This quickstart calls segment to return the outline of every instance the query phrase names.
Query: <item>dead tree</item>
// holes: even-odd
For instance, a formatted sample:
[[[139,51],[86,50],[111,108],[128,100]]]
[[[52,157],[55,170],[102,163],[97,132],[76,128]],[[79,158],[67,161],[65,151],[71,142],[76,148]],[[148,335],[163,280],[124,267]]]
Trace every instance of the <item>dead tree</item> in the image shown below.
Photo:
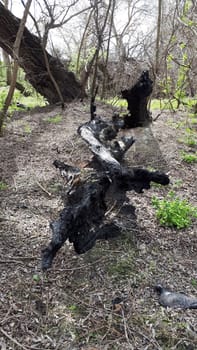
[[[31,33],[27,28],[25,28],[20,47],[18,64],[25,70],[26,78],[37,91],[48,100],[49,103],[55,103],[60,101],[60,98],[55,87],[53,82],[48,73],[48,70],[46,66],[46,58],[49,65],[50,72],[57,84],[59,88],[64,101],[71,101],[74,99],[79,98],[84,96],[84,92],[80,83],[76,80],[75,75],[71,72],[67,71],[59,59],[50,55],[44,48],[39,38]],[[13,57],[13,47],[17,31],[18,31],[20,20],[16,17],[0,2],[0,47],[4,49],[9,55]]]
[[[112,198],[114,202],[118,202],[122,207],[126,199],[126,192],[133,190],[138,193],[142,193],[144,189],[149,189],[152,181],[164,185],[169,184],[169,179],[166,174],[156,171],[152,172],[141,168],[135,168],[129,169],[121,165],[120,161],[128,149],[134,142],[133,137],[122,138],[118,141],[117,137],[119,126],[113,121],[109,124],[98,118],[79,126],[78,133],[88,145],[93,155],[93,160],[87,169],[81,169],[68,165],[57,160],[53,163],[60,171],[61,175],[67,179],[67,191],[66,195],[65,206],[58,219],[50,224],[52,231],[52,239],[48,246],[42,252],[42,268],[46,269],[50,267],[57,252],[62,246],[67,239],[72,243],[76,252],[80,255],[93,247],[97,239],[107,239],[119,235],[121,231],[120,227],[114,222],[107,222],[106,213],[108,209],[108,197]],[[132,206],[130,216],[136,221],[135,209]]]
[[[122,97],[127,100],[129,113],[124,117],[124,123],[125,121],[124,127],[127,128],[142,127],[150,124],[151,120],[150,112],[147,110],[148,99],[153,89],[153,81],[150,79],[148,71],[144,71],[135,85],[129,89],[121,91]]]

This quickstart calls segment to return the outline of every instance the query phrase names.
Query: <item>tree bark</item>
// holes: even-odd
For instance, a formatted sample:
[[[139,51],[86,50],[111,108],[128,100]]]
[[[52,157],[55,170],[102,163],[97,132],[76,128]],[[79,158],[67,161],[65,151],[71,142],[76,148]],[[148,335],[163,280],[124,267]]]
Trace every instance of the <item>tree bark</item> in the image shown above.
[[[156,44],[156,48],[155,65],[155,74],[158,75],[159,73],[159,68],[160,50],[161,32],[161,27],[162,9],[162,0],[158,0],[158,12],[157,27],[157,31]]]
[[[136,227],[136,218],[135,209],[132,205],[126,208],[126,192],[133,190],[138,193],[142,193],[144,189],[149,189],[152,181],[164,185],[169,184],[169,179],[166,174],[156,171],[152,172],[145,169],[137,168],[130,169],[123,167],[119,161],[114,157],[113,150],[109,144],[105,145],[106,140],[111,140],[116,136],[116,132],[111,132],[114,124],[108,124],[102,120],[97,118],[80,126],[77,132],[88,145],[96,161],[90,163],[87,169],[80,169],[66,164],[58,160],[54,160],[54,166],[59,169],[61,174],[67,182],[66,189],[65,207],[61,212],[59,218],[51,223],[50,227],[52,231],[52,238],[48,246],[42,250],[42,269],[45,270],[52,266],[53,259],[66,240],[73,244],[76,253],[82,254],[92,248],[98,239],[108,239],[121,234],[121,228],[118,224],[117,220],[113,222],[106,216],[110,209],[108,204],[112,202],[121,210],[124,208],[129,211],[130,218],[134,223],[133,227]],[[132,145],[133,141],[130,137],[129,143],[124,143],[127,149]],[[123,140],[119,140],[121,145]],[[124,148],[123,156],[126,150]],[[102,142],[104,136],[104,142]]]
[[[123,98],[127,100],[129,113],[124,117],[124,128],[128,128],[141,127],[146,126],[151,123],[152,120],[149,112],[147,106],[149,97],[152,92],[153,87],[153,83],[149,76],[149,71],[144,71],[135,85],[129,89],[121,91]]]
[[[10,86],[7,97],[6,97],[2,111],[0,113],[0,135],[2,132],[2,128],[5,116],[12,100],[16,84],[18,69],[19,53],[21,41],[23,34],[27,18],[31,4],[32,0],[28,0],[25,7],[23,16],[20,22],[17,32],[16,38],[13,45],[13,52],[14,62],[12,78]]]
[[[44,50],[38,37],[33,34],[25,27],[19,52],[19,64],[24,70],[26,74],[26,78],[37,91],[48,100],[48,102],[52,104],[60,101],[60,98],[56,88],[48,73],[46,65],[46,56],[49,63],[50,71],[58,86],[65,102],[69,102],[76,98],[82,98],[85,94],[80,83],[76,79],[74,74],[66,70],[58,58],[52,56],[45,50]],[[19,28],[20,20],[4,7],[0,1],[0,45],[7,53],[13,57],[13,47],[16,35]]]

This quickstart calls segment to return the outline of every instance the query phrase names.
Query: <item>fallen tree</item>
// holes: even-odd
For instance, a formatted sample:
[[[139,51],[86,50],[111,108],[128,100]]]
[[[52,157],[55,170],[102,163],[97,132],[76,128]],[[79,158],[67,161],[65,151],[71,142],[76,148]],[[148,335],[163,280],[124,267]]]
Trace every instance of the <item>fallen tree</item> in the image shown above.
[[[39,38],[31,33],[26,27],[25,27],[20,47],[18,62],[19,64],[24,70],[26,74],[26,78],[37,91],[48,100],[48,102],[52,104],[60,101],[60,96],[54,83],[55,80],[64,101],[71,101],[74,99],[84,97],[84,92],[81,85],[76,79],[74,74],[65,69],[65,68],[59,59],[50,55],[44,48]],[[15,39],[20,23],[20,19],[16,18],[0,1],[0,47],[11,56],[14,56],[13,47]]]
[[[121,234],[121,229],[118,224],[107,219],[107,213],[109,209],[108,201],[110,197],[110,202],[118,203],[123,209],[126,201],[126,192],[133,190],[138,193],[142,193],[144,189],[149,189],[152,181],[164,185],[169,184],[169,179],[167,175],[161,172],[157,171],[152,172],[141,168],[134,168],[130,169],[122,166],[120,162],[128,149],[135,142],[132,137],[117,139],[117,136],[119,128],[115,117],[115,123],[113,118],[111,123],[107,123],[99,118],[95,118],[79,127],[78,133],[87,144],[93,154],[93,158],[88,168],[80,169],[66,164],[57,160],[54,163],[55,167],[59,169],[62,176],[67,180],[67,184],[65,206],[58,219],[50,224],[52,231],[52,239],[48,246],[42,252],[42,267],[44,270],[50,268],[56,254],[67,239],[73,244],[75,250],[78,254],[82,254],[93,247],[97,239],[107,239]],[[136,222],[135,208],[130,205],[130,215]]]

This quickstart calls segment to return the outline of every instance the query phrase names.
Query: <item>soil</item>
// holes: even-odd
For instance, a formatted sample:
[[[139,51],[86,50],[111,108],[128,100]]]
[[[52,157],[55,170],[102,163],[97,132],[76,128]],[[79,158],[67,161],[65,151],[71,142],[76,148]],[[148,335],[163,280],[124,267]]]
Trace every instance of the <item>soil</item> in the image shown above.
[[[69,104],[63,112],[59,107],[48,107],[16,115],[8,121],[3,136],[0,140],[0,181],[8,186],[0,191],[1,200],[0,223],[1,240],[0,255],[0,271],[1,275],[0,298],[0,345],[2,350],[30,349],[35,350],[51,349],[66,350],[85,350],[164,349],[193,350],[197,349],[197,310],[165,309],[159,305],[157,296],[154,292],[154,286],[159,283],[174,290],[197,296],[197,246],[196,221],[187,229],[180,230],[159,226],[151,200],[154,195],[163,198],[172,189],[178,196],[189,200],[194,206],[197,200],[196,189],[196,164],[186,164],[181,157],[181,150],[187,151],[190,147],[180,142],[189,121],[186,112],[180,112],[176,114],[164,113],[154,122],[151,128],[126,131],[133,134],[137,139],[135,146],[127,153],[125,163],[129,166],[140,165],[156,169],[165,170],[168,174],[171,182],[169,186],[163,187],[154,185],[142,194],[128,193],[128,203],[135,205],[138,219],[135,229],[128,213],[120,214],[112,204],[109,214],[122,228],[121,237],[107,241],[98,241],[93,249],[80,256],[75,253],[72,246],[67,242],[57,255],[51,269],[43,273],[40,268],[41,249],[47,245],[51,237],[49,223],[58,216],[63,206],[62,196],[65,186],[64,181],[52,164],[55,159],[59,159],[71,165],[82,166],[90,160],[91,154],[87,146],[77,134],[77,127],[89,119],[89,103],[75,103]],[[112,115],[111,107],[99,104],[99,112],[104,118]]]

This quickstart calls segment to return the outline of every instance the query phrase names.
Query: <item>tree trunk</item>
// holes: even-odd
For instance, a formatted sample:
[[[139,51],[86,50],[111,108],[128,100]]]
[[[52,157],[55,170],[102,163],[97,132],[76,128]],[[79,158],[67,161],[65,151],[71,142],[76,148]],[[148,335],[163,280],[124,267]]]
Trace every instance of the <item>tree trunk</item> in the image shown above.
[[[26,74],[26,78],[39,93],[47,99],[49,103],[55,103],[60,101],[60,97],[48,72],[46,65],[46,56],[49,63],[50,71],[59,88],[64,101],[69,102],[76,98],[80,98],[85,95],[81,85],[76,79],[74,74],[66,70],[60,60],[50,55],[47,51],[43,50],[41,43],[38,37],[30,33],[28,29],[25,28],[19,52],[19,64],[24,70]],[[0,1],[0,45],[7,53],[13,57],[13,47],[16,35],[19,28],[20,20],[4,7]]]
[[[152,120],[149,112],[147,108],[148,100],[153,88],[153,83],[149,76],[149,72],[144,70],[139,79],[135,85],[131,89],[121,91],[123,98],[127,100],[129,113],[124,117],[124,124],[125,122],[124,128],[128,128],[141,127],[146,126],[151,123]]]
[[[4,120],[5,117],[13,97],[14,92],[16,84],[18,69],[19,53],[21,41],[23,34],[27,18],[31,4],[32,0],[28,0],[25,7],[23,16],[20,22],[17,32],[16,38],[13,45],[13,52],[14,62],[12,78],[10,85],[10,87],[6,98],[4,104],[2,111],[0,113],[0,135],[2,132],[2,128]]]
[[[142,193],[144,189],[149,189],[152,181],[163,185],[169,184],[169,179],[167,175],[158,171],[149,171],[145,169],[137,168],[129,169],[122,165],[115,157],[113,146],[113,142],[110,144],[106,142],[113,139],[116,145],[119,141],[120,148],[123,143],[122,157],[133,143],[133,138],[126,139],[114,140],[118,131],[118,129],[113,120],[110,125],[98,117],[78,127],[78,133],[88,145],[95,159],[89,163],[88,168],[84,169],[80,169],[69,165],[57,160],[54,161],[54,166],[60,170],[60,174],[64,177],[67,183],[66,190],[65,206],[57,220],[51,222],[50,227],[52,231],[52,239],[48,246],[42,250],[42,269],[45,270],[51,267],[54,258],[66,240],[73,244],[76,253],[82,254],[92,248],[98,239],[108,239],[121,234],[121,226],[118,225],[118,220],[113,222],[107,215],[111,209],[111,202],[118,209],[117,212],[129,209],[129,215],[132,223],[131,228],[136,226],[136,219],[135,208],[131,204],[128,208],[126,204],[126,193],[133,190],[138,193]],[[122,158],[118,151],[118,158]]]
[[[162,0],[158,0],[158,10],[157,27],[157,31],[156,44],[156,48],[155,65],[155,74],[158,75],[159,73],[159,66],[160,54],[160,50],[161,32],[161,27],[162,9]]]
[[[2,51],[3,61],[5,65],[6,71],[6,84],[9,85],[10,85],[11,82],[12,72],[11,64],[9,56],[3,49]]]

